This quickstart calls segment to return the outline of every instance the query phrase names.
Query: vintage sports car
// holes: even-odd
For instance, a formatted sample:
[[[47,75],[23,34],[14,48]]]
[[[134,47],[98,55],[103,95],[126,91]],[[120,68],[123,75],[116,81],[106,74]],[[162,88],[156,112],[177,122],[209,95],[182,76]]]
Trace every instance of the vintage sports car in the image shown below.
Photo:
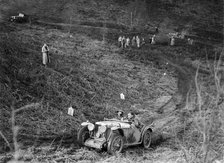
[[[122,148],[135,145],[139,145],[142,144],[147,150],[150,146],[151,142],[151,136],[152,132],[151,125],[143,125],[139,128],[135,127],[131,122],[118,120],[119,119],[106,119],[108,120],[96,122],[95,124],[89,122],[89,121],[81,123],[81,127],[78,132],[77,139],[81,146],[85,146],[98,149],[105,149],[111,154],[119,153],[124,149]]]

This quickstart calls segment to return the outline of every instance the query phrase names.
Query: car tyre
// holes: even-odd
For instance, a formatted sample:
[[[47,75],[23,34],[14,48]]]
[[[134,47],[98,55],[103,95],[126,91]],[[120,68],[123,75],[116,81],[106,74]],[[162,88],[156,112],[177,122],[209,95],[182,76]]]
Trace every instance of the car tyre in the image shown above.
[[[80,146],[84,146],[85,141],[89,138],[90,138],[90,134],[88,129],[85,125],[85,127],[83,127],[80,129],[79,130],[77,136],[77,140]]]
[[[144,132],[143,139],[142,143],[145,149],[149,149],[151,144],[151,135],[152,135],[150,130],[147,130]]]
[[[123,149],[124,145],[124,141],[122,136],[119,134],[116,133],[112,134],[112,135],[108,143],[107,149],[108,153],[112,154],[121,153]]]

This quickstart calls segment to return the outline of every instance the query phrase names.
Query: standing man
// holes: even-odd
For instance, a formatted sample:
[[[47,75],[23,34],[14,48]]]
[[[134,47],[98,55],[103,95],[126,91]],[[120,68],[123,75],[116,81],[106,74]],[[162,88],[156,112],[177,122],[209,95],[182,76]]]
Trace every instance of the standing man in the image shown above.
[[[125,36],[123,36],[122,39],[121,43],[121,47],[124,48],[125,46]]]
[[[136,37],[136,43],[138,48],[140,48],[140,39],[137,35]]]
[[[118,46],[121,47],[122,43],[121,44],[122,40],[122,36],[119,36],[118,41]]]
[[[156,26],[155,31],[156,34],[160,33],[159,32],[158,26]]]
[[[136,42],[135,36],[133,36],[132,41],[132,43],[131,41],[133,48],[135,45],[135,40]]]
[[[130,38],[128,37],[127,36],[125,44],[125,48],[130,46]]]
[[[189,45],[193,45],[193,39],[188,38],[188,40],[187,40]]]
[[[45,65],[46,67],[47,63],[50,63],[49,54],[49,46],[48,48],[47,44],[44,44],[42,48],[42,59],[43,63],[42,61],[43,65]]]
[[[174,46],[175,42],[175,39],[173,35],[171,38],[171,40],[170,45],[173,46]]]
[[[144,45],[145,44],[145,40],[143,36],[142,38],[142,42],[141,45]]]
[[[156,43],[155,40],[156,35],[153,35],[151,40],[151,44],[154,45]]]

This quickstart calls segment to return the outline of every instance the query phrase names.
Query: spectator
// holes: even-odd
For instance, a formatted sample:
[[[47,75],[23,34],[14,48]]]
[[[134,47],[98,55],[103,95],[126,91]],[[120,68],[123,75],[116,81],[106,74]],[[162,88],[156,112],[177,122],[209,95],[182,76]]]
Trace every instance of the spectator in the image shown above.
[[[130,46],[130,38],[128,37],[127,36],[125,44],[125,48]]]
[[[142,41],[141,45],[144,45],[145,44],[145,40],[142,36]]]
[[[140,48],[140,39],[137,35],[136,37],[136,43],[138,48]]]
[[[42,48],[42,53],[43,65],[45,65],[46,66],[49,62],[50,64],[49,53],[49,46],[48,48],[47,44],[44,44]]]
[[[174,36],[172,36],[170,41],[170,45],[173,46],[175,45],[175,40]]]
[[[132,43],[131,41],[133,48],[135,45],[136,40],[135,36],[133,36],[132,41]]]
[[[122,40],[122,36],[119,36],[118,41],[118,46],[121,47],[122,43],[121,44]]]
[[[124,48],[125,44],[125,36],[123,36],[122,39],[121,43],[121,47]]]
[[[193,45],[193,39],[188,38],[188,43],[189,45]]]
[[[153,35],[151,40],[151,44],[154,45],[156,43],[155,40],[156,35]]]
[[[159,30],[157,26],[155,29],[155,33],[158,34],[159,32]]]

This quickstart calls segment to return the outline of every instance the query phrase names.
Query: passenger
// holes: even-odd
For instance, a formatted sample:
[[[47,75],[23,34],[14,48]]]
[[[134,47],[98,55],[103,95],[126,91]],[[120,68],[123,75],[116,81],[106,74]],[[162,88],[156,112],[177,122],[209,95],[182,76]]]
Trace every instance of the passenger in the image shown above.
[[[156,35],[153,35],[152,38],[151,43],[152,45],[156,44],[155,39]]]
[[[122,40],[122,36],[119,36],[118,41],[118,46],[121,47],[122,43],[121,45]]]
[[[174,36],[172,36],[170,41],[170,45],[173,46],[175,45],[175,40]]]
[[[43,65],[45,65],[46,66],[49,62],[50,64],[49,53],[49,46],[48,48],[47,44],[44,44],[42,48],[42,61]]]
[[[130,125],[132,125],[137,128],[140,128],[144,125],[138,120],[140,119],[137,119],[134,113],[130,112],[131,113],[128,113],[127,117],[129,122],[133,123]]]
[[[136,43],[138,48],[140,48],[140,39],[137,35],[136,37]]]
[[[131,41],[133,48],[135,45],[136,40],[135,36],[133,36],[132,41],[132,43]]]

